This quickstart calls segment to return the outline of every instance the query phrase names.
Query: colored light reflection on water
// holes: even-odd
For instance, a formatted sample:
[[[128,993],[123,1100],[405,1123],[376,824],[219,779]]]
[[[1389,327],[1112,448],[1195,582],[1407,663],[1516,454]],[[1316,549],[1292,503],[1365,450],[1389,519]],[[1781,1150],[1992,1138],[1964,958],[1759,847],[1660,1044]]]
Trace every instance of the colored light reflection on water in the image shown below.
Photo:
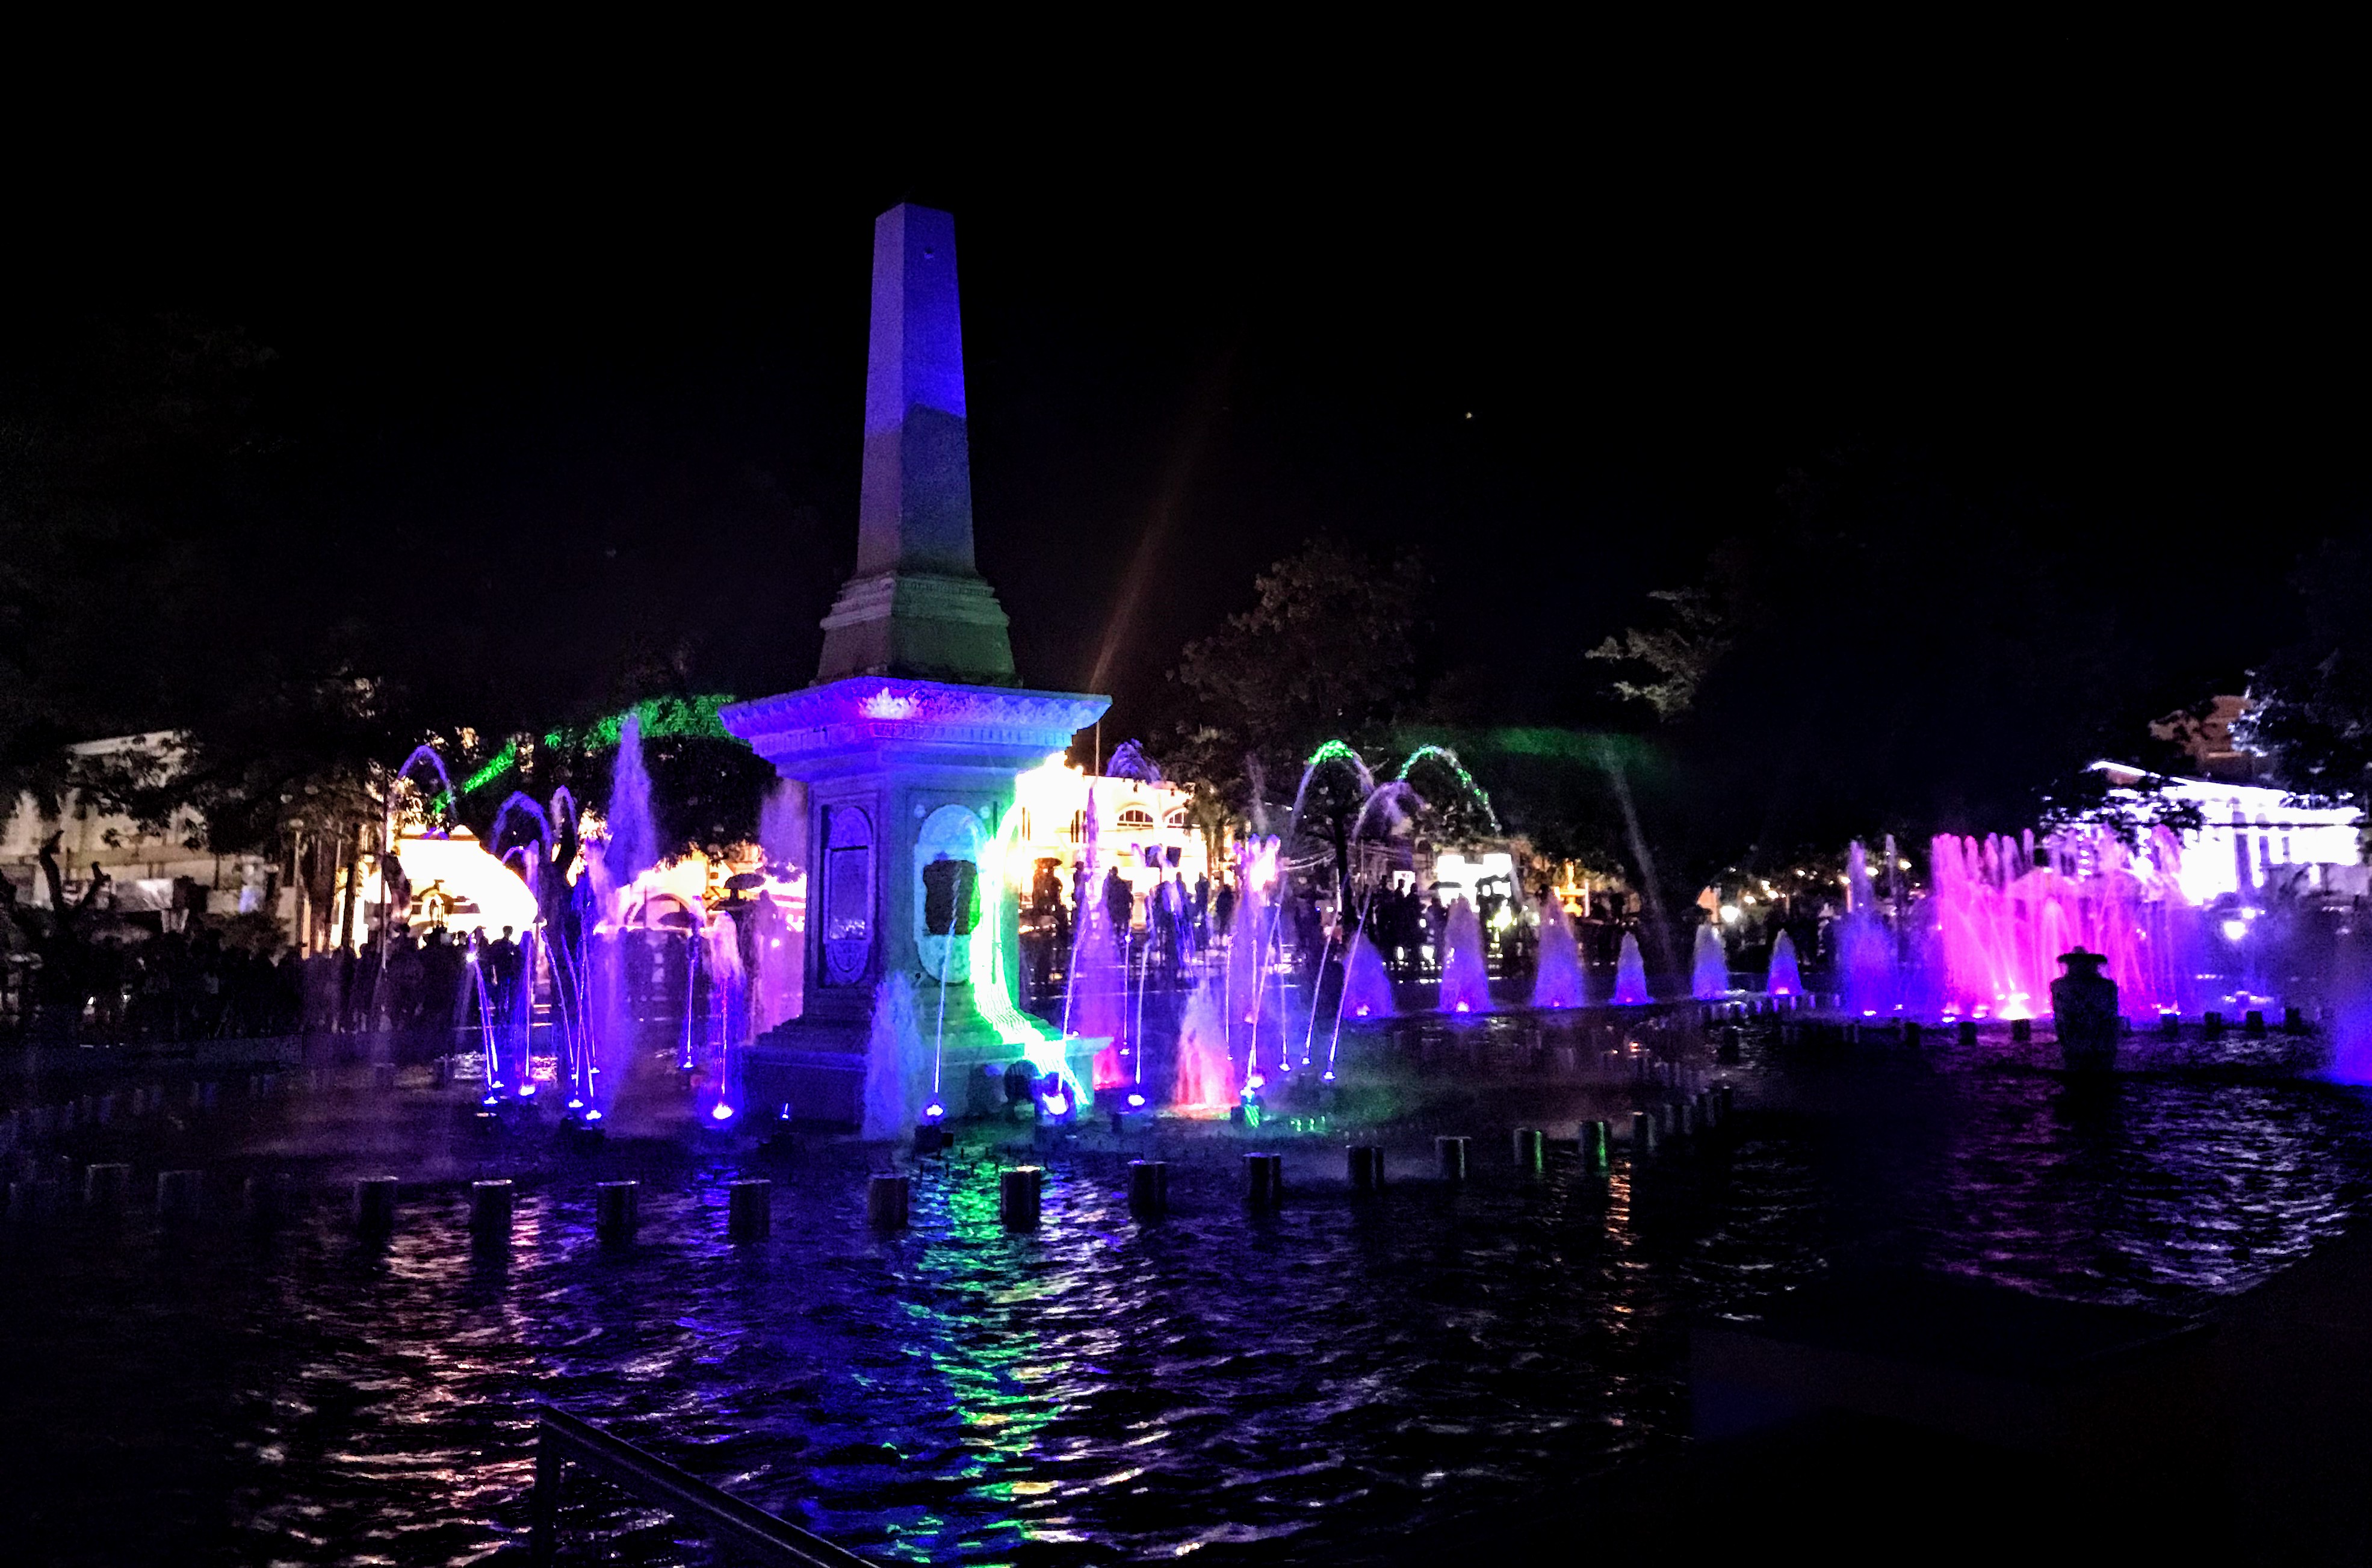
[[[1772,1121],[1736,1151],[1720,1180],[1576,1181],[1565,1166],[1529,1186],[1482,1169],[1454,1205],[1412,1180],[1363,1205],[1297,1179],[1291,1205],[1256,1215],[1242,1206],[1235,1144],[1215,1136],[1176,1157],[1169,1221],[1133,1221],[1117,1157],[1053,1161],[1040,1232],[1007,1236],[996,1221],[994,1164],[917,1167],[911,1232],[880,1239],[863,1225],[864,1156],[823,1145],[777,1188],[774,1238],[742,1249],[723,1242],[726,1164],[646,1172],[640,1245],[605,1250],[593,1237],[589,1177],[525,1190],[507,1261],[471,1253],[461,1191],[412,1201],[386,1251],[356,1247],[342,1203],[324,1200],[271,1247],[61,1246],[16,1256],[0,1281],[0,1327],[20,1349],[19,1409],[65,1433],[137,1430],[169,1411],[203,1483],[117,1465],[61,1466],[42,1517],[105,1515],[94,1490],[116,1487],[114,1515],[168,1520],[176,1497],[231,1497],[229,1560],[468,1562],[525,1530],[531,1448],[524,1403],[548,1399],[878,1561],[996,1562],[1099,1548],[1129,1559],[1252,1551],[1277,1562],[1382,1555],[1402,1531],[1476,1509],[1534,1504],[1623,1455],[1676,1449],[1686,1429],[1682,1327],[1692,1312],[1738,1310],[1869,1249],[2058,1294],[2181,1308],[2260,1279],[2338,1225],[2372,1181],[2372,1130],[2354,1093],[2308,1084],[2122,1080],[2100,1101],[2072,1100],[2041,1073],[1999,1071],[2002,1044],[1855,1056],[1853,1096],[1891,1107],[1886,1137],[1855,1141],[1830,1125]],[[1513,1060],[1531,1050],[1533,1022],[1415,1020],[1358,1052]],[[657,1525],[591,1492],[570,1522],[620,1532],[615,1562],[666,1560]],[[1832,1060],[1765,1060],[1759,1038],[1739,1074],[1798,1102],[1835,1084]],[[1431,1151],[1404,1144],[1394,1173],[1421,1168]],[[1320,1178],[1340,1162],[1289,1143]]]

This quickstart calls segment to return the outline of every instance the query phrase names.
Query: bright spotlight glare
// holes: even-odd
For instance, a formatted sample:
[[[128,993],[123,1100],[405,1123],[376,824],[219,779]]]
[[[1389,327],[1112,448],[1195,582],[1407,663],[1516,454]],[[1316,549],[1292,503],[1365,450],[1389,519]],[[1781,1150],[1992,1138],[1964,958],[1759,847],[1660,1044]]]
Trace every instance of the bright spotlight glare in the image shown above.
[[[2221,933],[2227,941],[2236,943],[2242,941],[2247,936],[2249,930],[2248,921],[2233,916],[2223,921],[2220,927]]]
[[[728,1105],[720,1103],[713,1109],[711,1114],[714,1120],[720,1122],[727,1121],[734,1115],[734,1109]]]

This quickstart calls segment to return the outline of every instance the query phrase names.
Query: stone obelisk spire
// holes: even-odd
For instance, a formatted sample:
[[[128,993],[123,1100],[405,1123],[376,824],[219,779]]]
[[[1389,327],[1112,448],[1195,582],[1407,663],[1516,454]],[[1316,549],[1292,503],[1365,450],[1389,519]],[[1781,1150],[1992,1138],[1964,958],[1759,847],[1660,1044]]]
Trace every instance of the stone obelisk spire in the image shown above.
[[[952,216],[933,209],[903,203],[879,215],[876,224],[857,567],[827,616],[818,683],[874,673],[982,685],[1017,685],[1006,616],[974,563],[961,335]]]

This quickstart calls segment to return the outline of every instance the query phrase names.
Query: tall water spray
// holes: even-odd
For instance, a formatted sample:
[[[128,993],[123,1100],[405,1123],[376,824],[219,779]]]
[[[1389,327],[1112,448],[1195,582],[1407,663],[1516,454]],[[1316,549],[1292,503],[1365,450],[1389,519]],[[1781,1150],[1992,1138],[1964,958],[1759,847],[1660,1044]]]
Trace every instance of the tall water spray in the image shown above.
[[[1900,1010],[1901,1000],[1900,969],[1893,934],[1879,915],[1863,846],[1857,840],[1850,844],[1848,858],[1849,909],[1837,927],[1837,984],[1846,1012],[1866,1016],[1887,1016]]]
[[[862,1136],[868,1140],[896,1141],[910,1137],[922,1106],[928,1068],[928,1046],[922,1037],[913,981],[901,972],[886,975],[877,987],[867,1045],[862,1102]]]
[[[1795,947],[1790,935],[1782,930],[1773,946],[1767,975],[1766,993],[1773,996],[1796,996],[1803,993]]]
[[[651,811],[651,783],[643,759],[641,725],[638,715],[630,712],[622,721],[606,819],[608,837],[604,863],[614,888],[624,889],[657,860],[657,837]]]
[[[1451,905],[1445,926],[1439,1011],[1451,1014],[1478,1014],[1489,1011],[1491,1006],[1481,923],[1473,907],[1462,894]]]
[[[1089,788],[1084,811],[1085,833],[1075,873],[1079,901],[1066,979],[1062,1027],[1065,1036],[1106,1041],[1091,1063],[1094,1088],[1122,1086],[1130,1078],[1121,1050],[1126,1024],[1126,978],[1120,940],[1105,904],[1095,791]]]
[[[1207,975],[1196,987],[1186,1005],[1178,1037],[1175,1074],[1171,1088],[1169,1110],[1178,1114],[1206,1117],[1226,1116],[1237,1101],[1238,1090],[1229,1049],[1227,1022],[1220,989]]]
[[[1543,903],[1541,922],[1538,965],[1531,1005],[1541,1008],[1574,1008],[1585,1005],[1586,996],[1576,939],[1562,902],[1552,894]]]
[[[1253,1082],[1262,1077],[1262,1060],[1270,1053],[1284,1061],[1285,1039],[1281,1014],[1269,996],[1269,960],[1275,936],[1275,923],[1271,917],[1272,899],[1280,879],[1280,842],[1276,837],[1255,835],[1238,846],[1237,900],[1229,926],[1227,976],[1223,999],[1227,1008],[1230,1037],[1243,1062],[1245,1081]]]
[[[1725,943],[1719,927],[1707,922],[1697,928],[1692,958],[1692,995],[1698,1000],[1719,999],[1731,990]]]
[[[2079,946],[2107,957],[2104,972],[2119,985],[2121,1007],[2129,1015],[2195,1009],[2205,939],[2203,916],[2180,890],[2181,845],[2173,830],[2158,826],[2137,852],[2107,829],[2070,829],[2046,841],[2040,855],[2030,839],[1937,837],[1931,845],[1943,1007],[1971,1016],[2030,1017],[2049,1007],[2049,981],[2059,974],[2058,955]]]
[[[1638,1005],[1651,1003],[1653,998],[1648,987],[1642,954],[1634,933],[1625,932],[1621,942],[1616,977],[1611,1000],[1616,1005]]]
[[[741,1088],[741,1058],[748,1029],[747,981],[738,922],[730,912],[720,912],[709,921],[703,937],[703,965],[709,981],[705,1015],[708,1038],[703,1053],[713,1064],[701,1114],[714,1125],[729,1125],[745,1107]]]

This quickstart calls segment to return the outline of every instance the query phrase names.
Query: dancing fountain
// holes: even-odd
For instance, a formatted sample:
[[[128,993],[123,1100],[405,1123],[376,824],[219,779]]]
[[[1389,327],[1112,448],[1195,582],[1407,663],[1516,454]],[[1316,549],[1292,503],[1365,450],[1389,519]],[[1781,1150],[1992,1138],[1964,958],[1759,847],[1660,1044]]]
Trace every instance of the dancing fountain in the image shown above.
[[[1719,927],[1709,922],[1699,926],[1696,933],[1692,958],[1692,994],[1696,1000],[1715,1000],[1727,995],[1731,989],[1725,945]]]
[[[1617,1005],[1643,1005],[1651,1004],[1654,999],[1648,986],[1642,954],[1634,933],[1625,932],[1622,939],[1618,958],[1617,973],[1610,1001]]]
[[[1773,943],[1767,970],[1766,993],[1773,997],[1795,997],[1802,994],[1802,986],[1795,947],[1790,934],[1781,931]]]
[[[1483,950],[1483,935],[1475,909],[1462,894],[1452,902],[1446,924],[1438,1009],[1447,1014],[1481,1014],[1492,1010]]]
[[[1537,1008],[1563,1009],[1582,1007],[1586,1003],[1586,991],[1576,939],[1562,902],[1552,895],[1544,900],[1540,928],[1539,954],[1531,1005]]]

